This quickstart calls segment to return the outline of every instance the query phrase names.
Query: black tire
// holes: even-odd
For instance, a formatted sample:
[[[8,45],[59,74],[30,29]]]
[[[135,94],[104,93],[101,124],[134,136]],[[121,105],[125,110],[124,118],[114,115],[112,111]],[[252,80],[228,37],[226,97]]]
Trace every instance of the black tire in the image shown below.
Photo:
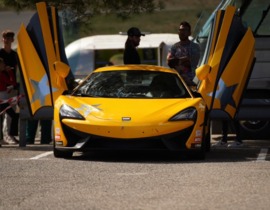
[[[53,142],[53,147],[54,157],[59,158],[71,158],[73,154],[73,152],[71,151],[65,151],[57,149],[55,145],[55,139]]]
[[[73,154],[73,152],[71,151],[62,151],[55,148],[54,149],[54,157],[59,158],[71,158]]]
[[[198,160],[204,160],[206,158],[207,146],[207,142],[205,138],[204,143],[202,143],[201,150],[197,152],[197,155],[196,156]]]
[[[204,139],[205,145],[205,150],[206,152],[210,152],[211,148],[211,131],[210,129],[204,138],[206,139]]]
[[[206,156],[206,154],[205,150],[202,149],[198,151],[187,151],[187,155],[188,159],[195,160],[205,160]]]
[[[242,139],[269,139],[270,135],[270,121],[263,121],[257,120],[253,120],[251,121],[240,121],[240,134]]]
[[[205,160],[206,156],[206,139],[204,139],[201,146],[201,149],[197,151],[187,151],[188,158],[195,160]]]
[[[206,152],[209,152],[211,148],[211,130],[209,125],[207,133],[205,134],[204,135],[201,147],[201,150],[194,152],[191,153],[191,157],[194,159],[199,160],[205,160],[206,156]]]

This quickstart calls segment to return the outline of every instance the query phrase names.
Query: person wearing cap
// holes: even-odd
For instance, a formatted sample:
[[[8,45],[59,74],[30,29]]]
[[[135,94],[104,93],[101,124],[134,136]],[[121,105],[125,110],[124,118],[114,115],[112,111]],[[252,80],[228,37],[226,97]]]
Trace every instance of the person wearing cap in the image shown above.
[[[0,57],[3,58],[6,67],[5,67],[7,71],[12,71],[15,78],[15,82],[16,84],[13,89],[9,93],[8,98],[10,98],[17,95],[18,93],[19,86],[17,80],[18,76],[17,72],[18,62],[18,56],[16,51],[12,49],[12,43],[14,42],[14,38],[15,34],[14,32],[8,29],[2,32],[2,36],[3,46],[0,50]],[[6,114],[5,113],[4,122],[4,127],[3,131],[5,136],[10,139],[9,140],[9,141],[14,143],[18,143],[18,140],[13,136],[17,136],[19,134],[13,131],[13,135],[8,134],[10,129],[11,123],[11,118]],[[18,130],[18,124],[14,125],[14,123],[13,122],[13,126],[15,126],[14,130]],[[14,111],[16,108],[16,106],[13,106]]]
[[[141,33],[141,32],[138,28],[134,27],[131,27],[127,32],[128,37],[127,38],[125,45],[124,56],[123,55],[124,64],[141,64],[140,56],[139,55],[137,51],[136,47],[138,47],[140,43],[140,38],[141,36],[145,36],[145,34]]]

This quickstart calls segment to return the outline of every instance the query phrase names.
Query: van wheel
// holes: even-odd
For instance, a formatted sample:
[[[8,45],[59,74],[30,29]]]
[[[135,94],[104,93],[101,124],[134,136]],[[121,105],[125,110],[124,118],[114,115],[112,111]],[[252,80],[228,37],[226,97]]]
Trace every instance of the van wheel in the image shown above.
[[[241,138],[246,139],[269,139],[269,133],[270,125],[270,121],[252,120],[248,120],[250,121],[240,121],[240,132]]]

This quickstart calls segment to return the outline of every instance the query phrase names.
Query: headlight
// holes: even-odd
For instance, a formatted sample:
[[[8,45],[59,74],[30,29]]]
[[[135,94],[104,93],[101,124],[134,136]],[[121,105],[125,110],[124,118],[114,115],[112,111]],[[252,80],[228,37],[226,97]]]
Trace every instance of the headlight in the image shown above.
[[[83,120],[85,119],[80,113],[71,107],[65,104],[61,106],[60,111],[60,118],[69,118]]]
[[[191,120],[195,121],[197,117],[197,111],[196,109],[192,107],[193,108],[189,108],[182,111],[178,113],[168,120],[171,121],[176,121],[187,120]]]

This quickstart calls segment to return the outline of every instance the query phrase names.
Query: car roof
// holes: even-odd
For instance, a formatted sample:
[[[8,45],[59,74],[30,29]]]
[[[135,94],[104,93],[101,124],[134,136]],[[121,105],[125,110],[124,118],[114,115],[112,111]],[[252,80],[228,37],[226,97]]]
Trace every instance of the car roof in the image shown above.
[[[177,74],[177,71],[173,69],[167,68],[162,66],[148,65],[144,65],[140,64],[142,65],[119,65],[107,66],[99,68],[98,68],[92,72],[114,71],[120,71],[125,70],[132,71],[136,70],[145,71],[155,71],[171,73]]]

